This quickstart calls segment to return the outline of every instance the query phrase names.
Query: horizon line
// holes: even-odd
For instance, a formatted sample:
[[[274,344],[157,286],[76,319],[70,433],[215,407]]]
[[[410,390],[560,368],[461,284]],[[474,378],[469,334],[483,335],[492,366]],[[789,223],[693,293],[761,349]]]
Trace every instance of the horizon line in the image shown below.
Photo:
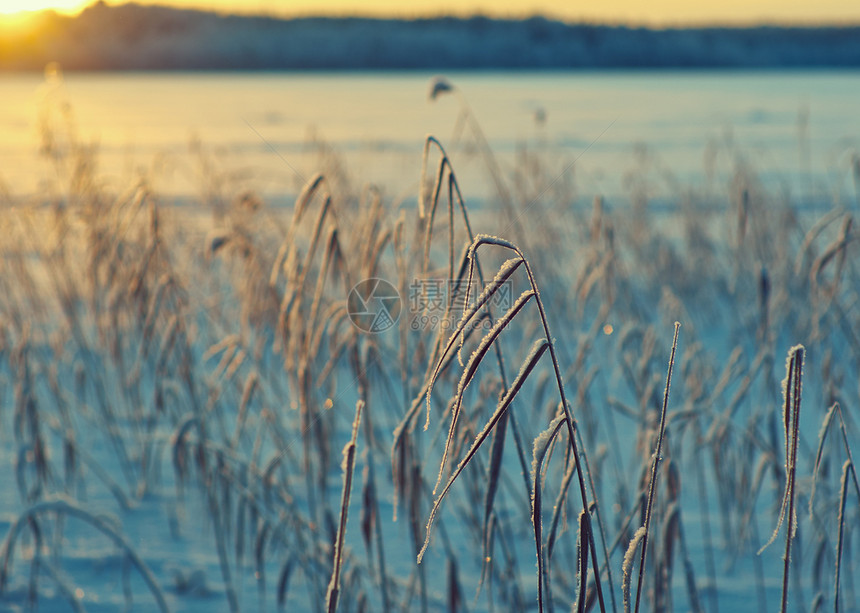
[[[308,19],[355,19],[389,21],[413,21],[447,19],[467,20],[481,18],[498,21],[524,22],[533,19],[544,19],[564,24],[602,27],[622,27],[634,29],[669,30],[773,28],[790,29],[794,28],[813,29],[860,27],[860,17],[852,19],[832,19],[810,20],[799,19],[755,18],[732,20],[717,19],[705,20],[673,21],[669,20],[601,19],[588,18],[572,19],[546,12],[536,12],[519,15],[511,14],[492,14],[480,10],[461,13],[454,12],[424,13],[409,15],[390,13],[386,14],[362,12],[303,12],[284,13],[271,11],[240,11],[188,6],[179,6],[158,2],[150,3],[131,0],[117,4],[108,4],[102,0],[96,0],[78,9],[65,10],[60,8],[27,9],[7,14],[0,14],[0,21],[26,19],[51,14],[75,20],[86,12],[100,6],[113,10],[130,5],[148,8],[156,8],[216,15],[221,17],[260,18],[286,21]]]

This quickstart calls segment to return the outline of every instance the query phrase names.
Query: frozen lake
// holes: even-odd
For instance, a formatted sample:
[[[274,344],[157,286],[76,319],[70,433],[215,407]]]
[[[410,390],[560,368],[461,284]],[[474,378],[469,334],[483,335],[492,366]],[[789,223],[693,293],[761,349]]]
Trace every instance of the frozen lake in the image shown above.
[[[850,159],[860,149],[860,122],[855,105],[860,96],[860,79],[855,72],[633,72],[458,73],[446,75],[456,92],[429,100],[430,73],[166,73],[66,74],[62,88],[46,86],[41,75],[3,75],[0,80],[4,100],[0,120],[0,177],[14,193],[30,193],[53,176],[49,165],[38,161],[41,110],[68,105],[77,139],[98,144],[100,169],[120,187],[143,172],[163,194],[198,195],[202,172],[189,143],[198,140],[237,189],[244,182],[271,197],[295,192],[302,179],[317,170],[322,143],[339,154],[356,184],[375,183],[397,196],[416,187],[423,137],[432,133],[451,149],[464,182],[480,197],[479,179],[486,179],[484,163],[468,163],[475,141],[471,132],[458,129],[458,117],[468,107],[505,171],[518,163],[518,150],[547,152],[559,165],[547,171],[571,177],[581,195],[625,196],[625,173],[648,166],[661,178],[653,188],[663,194],[684,186],[707,187],[709,181],[730,174],[741,158],[765,179],[795,195],[854,193]],[[54,112],[55,127],[66,121]]]

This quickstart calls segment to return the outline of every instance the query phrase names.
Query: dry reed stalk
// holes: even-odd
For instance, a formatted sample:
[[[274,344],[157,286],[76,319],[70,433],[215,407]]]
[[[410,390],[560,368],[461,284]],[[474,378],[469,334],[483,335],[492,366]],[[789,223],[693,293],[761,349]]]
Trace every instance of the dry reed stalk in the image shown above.
[[[504,412],[492,431],[492,441],[486,482],[487,486],[484,501],[483,536],[481,540],[485,548],[491,541],[489,533],[493,515],[493,506],[498,486],[508,421],[510,421],[517,457],[521,465],[525,488],[531,495],[523,443],[515,414],[511,412]],[[439,149],[442,156],[434,190],[434,207],[439,196],[445,176],[442,171],[448,170],[447,178],[448,218],[449,224],[453,224],[453,209],[455,202],[459,208],[469,240],[474,243],[474,235],[471,230],[462,194],[454,172],[441,145],[430,136],[425,145],[435,144]],[[479,261],[472,261],[464,257],[461,262],[458,278],[462,279],[467,267],[476,272],[482,284],[484,279]],[[500,346],[493,343],[503,391],[508,387]],[[484,562],[481,573],[482,578],[486,576],[488,561],[492,559],[492,551],[485,549],[482,556]],[[448,249],[449,253],[449,270],[452,266],[453,233],[449,231]],[[489,323],[493,326],[497,323],[489,309],[487,313]],[[436,360],[437,352],[429,362],[431,366]],[[443,339],[439,337],[435,351],[440,349],[439,344]],[[446,312],[446,322],[450,315]]]
[[[817,479],[822,462],[825,442],[834,419],[838,419],[841,437],[847,458],[851,465],[855,466],[850,446],[848,440],[848,436],[844,418],[842,414],[841,405],[837,402],[832,405],[823,419],[821,429],[819,435],[819,441],[813,471],[812,489],[810,494],[809,507],[810,516],[813,516],[813,504],[816,492]],[[860,499],[860,483],[855,473],[852,480],[858,499]]]
[[[578,467],[577,463],[570,460],[562,478],[562,482],[553,509],[553,515],[550,524],[550,528],[546,548],[547,552],[546,556],[548,561],[552,559],[553,552],[558,534],[559,525],[564,509],[564,503],[566,499],[568,490],[574,474]],[[581,517],[580,521],[585,521]]]
[[[860,487],[850,446],[845,422],[839,402],[832,404],[823,421],[819,436],[819,442],[813,472],[812,490],[810,495],[809,506],[810,517],[813,517],[813,504],[816,492],[818,477],[822,462],[825,442],[832,423],[838,421],[841,437],[846,456],[843,466],[840,482],[840,491],[837,522],[838,526],[836,550],[836,559],[834,585],[834,612],[839,613],[840,591],[840,578],[841,574],[844,543],[845,513],[849,484],[853,484],[856,496],[860,501]]]
[[[451,613],[456,613],[463,608],[464,600],[459,578],[458,566],[455,557],[449,556],[447,562],[447,592],[448,596],[447,601],[447,610]]]
[[[848,476],[850,472],[854,479],[855,485],[857,480],[856,470],[851,460],[846,460],[843,466],[841,481],[839,504],[838,525],[838,532],[836,550],[836,563],[834,583],[834,613],[839,613],[840,591],[840,578],[842,567],[842,563],[844,540],[845,518],[845,511],[848,492]]]
[[[359,400],[356,406],[355,417],[353,422],[351,438],[344,448],[342,468],[344,474],[343,487],[340,509],[340,517],[334,551],[333,571],[326,594],[326,608],[329,613],[336,613],[340,588],[340,579],[343,551],[343,545],[346,529],[348,511],[355,460],[356,444],[362,409],[364,405],[363,401]]]
[[[540,358],[550,345],[542,339],[536,342],[522,369],[510,388],[500,400],[495,411],[483,429],[477,436],[475,440],[456,468],[449,477],[443,488],[434,501],[428,520],[424,544],[419,553],[418,562],[420,563],[424,553],[429,545],[431,527],[437,511],[449,489],[496,425],[509,406]],[[517,312],[533,294],[529,294],[525,300],[521,300],[519,307],[515,304],[512,309],[517,308]]]
[[[462,405],[462,401],[467,387],[474,377],[481,362],[504,329],[517,315],[536,293],[530,290],[525,292],[517,299],[506,313],[498,320],[476,348],[465,367],[459,382],[448,436],[445,444],[439,473],[436,484],[433,490],[434,496],[441,481],[446,462]],[[430,391],[428,391],[428,404],[430,396]]]
[[[548,428],[535,439],[533,451],[532,473],[533,489],[531,511],[537,557],[538,574],[537,578],[538,586],[538,610],[542,613],[544,609],[544,590],[546,590],[546,597],[551,604],[551,594],[542,535],[542,521],[541,517],[542,503],[541,471],[543,462],[551,443],[561,428],[566,418],[562,411],[550,424]]]
[[[587,579],[588,565],[588,553],[589,543],[594,540],[589,536],[590,528],[586,520],[587,510],[585,508],[580,512],[578,524],[579,527],[577,541],[577,564],[578,568],[577,583],[577,594],[575,603],[576,613],[584,613],[593,603],[589,598],[590,591],[588,589]]]
[[[798,247],[793,270],[795,275],[802,278],[808,276],[809,271],[808,260],[812,257],[811,250],[813,242],[820,236],[829,225],[844,215],[844,211],[839,208],[834,208],[816,221],[810,229],[805,234],[801,245]]]
[[[645,525],[638,528],[630,541],[623,559],[622,570],[622,598],[624,613],[630,613],[630,597],[632,573],[634,562],[635,564],[636,553],[645,536],[646,532]]]
[[[527,291],[518,299],[501,320],[497,322],[473,354],[465,368],[455,400],[457,404],[461,403],[464,386],[473,376],[480,362],[491,346],[497,346],[496,339],[505,325],[509,323],[530,298],[535,296],[544,335],[551,356],[563,412],[566,417],[572,456],[578,462],[580,458],[577,439],[561,379],[561,374],[548,326],[545,310],[539,296],[534,276],[525,257],[520,250],[508,241],[498,238],[479,234],[475,239],[469,249],[469,272],[466,299],[468,305],[472,280],[477,263],[477,251],[483,245],[494,245],[515,252],[524,265],[531,289]],[[429,543],[430,529],[439,504],[456,478],[494,426],[501,415],[499,409],[476,440],[469,452],[451,476],[433,506],[428,523],[424,545],[419,555],[419,562]],[[593,540],[593,533],[589,530],[591,540],[590,549],[595,575],[595,583],[601,610],[605,610],[599,572]],[[588,508],[589,504],[585,488],[585,477],[580,469],[578,475],[583,508]],[[509,260],[499,272],[503,275],[514,266],[515,261]],[[457,338],[456,332],[449,340],[448,348],[452,347]],[[446,455],[443,455],[439,478],[444,467]],[[590,515],[586,514],[587,521],[590,529]],[[453,433],[449,432],[449,442]],[[500,407],[503,411],[506,407]]]
[[[297,226],[314,195],[321,185],[325,183],[325,177],[321,174],[316,174],[303,186],[302,190],[296,200],[294,211],[293,220],[287,234],[281,244],[275,257],[270,275],[269,282],[270,286],[275,287],[278,281],[282,267],[285,267],[291,249],[294,249],[294,242]]]
[[[455,200],[460,212],[469,241],[473,242],[474,238],[464,200],[447,154],[439,141],[430,135],[425,140],[419,199],[419,219],[424,221],[426,214],[426,176],[430,147],[435,146],[440,152],[439,167],[433,189],[432,212],[436,208],[447,168],[448,174],[449,273],[453,273],[454,211]],[[489,486],[485,495],[484,532],[483,542],[488,543],[487,533],[491,519],[493,502],[496,492],[497,479],[492,478],[500,469],[507,422],[510,416],[518,459],[523,469],[522,473],[528,490],[526,462],[521,439],[513,414],[503,413],[493,434],[488,480]],[[436,363],[438,376],[440,362],[444,370],[451,358],[437,358],[443,339],[440,331],[434,346],[423,388],[405,417],[395,431],[395,440],[392,446],[392,460],[396,458],[396,450],[402,439],[402,434],[411,422],[418,408],[430,390],[430,371]],[[472,267],[477,270],[477,276],[483,283],[483,276],[479,262],[470,262],[465,252],[457,279],[461,281],[468,265],[471,274]],[[431,219],[427,224],[424,240],[425,257],[422,263],[422,271],[427,269],[433,224]],[[508,387],[500,348],[495,342],[492,346],[495,352],[503,389]],[[446,307],[444,321],[449,321],[453,299],[452,295]],[[461,333],[461,343],[474,331],[475,327],[467,327],[466,331]],[[406,350],[405,338],[401,335],[401,355]],[[397,484],[397,463],[392,461],[395,479]],[[398,487],[395,486],[395,519],[397,504]],[[495,324],[492,314],[488,311],[489,322]],[[483,556],[485,560],[491,557],[486,550]],[[402,268],[403,257],[397,256]],[[401,376],[407,376],[408,365]],[[456,339],[456,335],[452,335],[451,340]]]
[[[236,449],[239,443],[240,437],[244,429],[248,408],[254,393],[258,388],[260,384],[260,379],[257,372],[252,372],[246,379],[239,404],[236,420],[236,425],[233,437],[229,447]]]
[[[137,569],[153,596],[160,611],[164,613],[169,611],[164,595],[157,581],[146,563],[141,559],[127,539],[108,521],[91,513],[73,501],[63,496],[56,496],[31,505],[16,518],[0,547],[0,558],[3,562],[0,566],[0,593],[4,590],[14,554],[15,541],[23,527],[42,514],[53,514],[71,516],[88,523],[111,540],[124,553]]]
[[[788,521],[784,560],[781,607],[781,613],[785,613],[787,607],[791,544],[796,531],[797,521],[794,505],[795,499],[795,481],[799,435],[799,422],[801,398],[801,385],[803,361],[805,351],[803,345],[797,345],[789,350],[786,362],[786,375],[782,386],[784,402],[783,409],[783,420],[785,439],[785,463],[786,483],[776,527],[769,541],[759,550],[759,555],[774,541],[784,520]]]
[[[680,323],[676,322],[674,326],[674,335],[667,373],[666,382],[663,398],[656,448],[652,460],[647,503],[645,509],[644,533],[642,537],[642,545],[634,613],[638,613],[644,573],[649,531],[652,515],[658,467],[659,463],[662,459],[661,454],[665,428],[669,394],[680,327]]]
[[[276,591],[278,604],[280,611],[285,607],[290,580],[295,566],[293,557],[290,557],[285,563],[280,572]]]

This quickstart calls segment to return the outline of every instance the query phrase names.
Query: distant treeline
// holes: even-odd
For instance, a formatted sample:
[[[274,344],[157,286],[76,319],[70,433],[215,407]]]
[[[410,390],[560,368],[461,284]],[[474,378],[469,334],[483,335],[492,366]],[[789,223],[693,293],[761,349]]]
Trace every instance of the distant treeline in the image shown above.
[[[860,27],[715,27],[664,29],[565,23],[537,17],[521,20],[504,20],[485,17],[420,19],[320,18],[285,19],[220,15],[215,13],[131,4],[111,7],[99,2],[73,18],[45,12],[35,31],[4,32],[0,44],[0,69],[41,70],[49,61],[58,61],[65,69],[84,70],[311,69],[593,69],[630,68],[773,68],[860,67]]]

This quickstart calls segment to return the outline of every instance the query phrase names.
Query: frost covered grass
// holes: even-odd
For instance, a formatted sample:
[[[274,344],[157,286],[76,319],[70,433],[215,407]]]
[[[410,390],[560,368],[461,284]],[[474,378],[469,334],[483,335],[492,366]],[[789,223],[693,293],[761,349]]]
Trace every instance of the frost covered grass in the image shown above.
[[[632,182],[631,202],[611,205],[598,197],[590,209],[552,188],[552,176],[536,168],[531,188],[554,202],[533,201],[507,184],[500,165],[492,163],[493,186],[509,204],[470,206],[443,143],[428,137],[416,204],[391,200],[381,188],[352,189],[334,163],[309,180],[290,211],[270,206],[251,193],[229,193],[216,176],[201,192],[220,195],[193,208],[170,206],[143,179],[121,194],[103,188],[93,148],[69,139],[64,150],[44,150],[57,178],[50,192],[31,201],[4,201],[0,257],[0,452],[3,461],[0,590],[12,610],[210,610],[408,611],[773,610],[856,610],[858,527],[860,492],[852,452],[858,448],[860,313],[855,208],[835,202],[802,209],[762,188],[749,166],[738,166],[717,206],[700,207],[683,195],[667,210],[649,209],[646,175]],[[396,326],[378,334],[364,333],[350,321],[347,296],[359,280],[383,278],[398,289],[404,306]],[[450,281],[441,303],[415,291],[416,279]],[[784,555],[764,546],[773,527],[787,531]],[[441,314],[436,328],[409,325],[430,307]],[[788,374],[780,398],[779,367],[786,354]]]

